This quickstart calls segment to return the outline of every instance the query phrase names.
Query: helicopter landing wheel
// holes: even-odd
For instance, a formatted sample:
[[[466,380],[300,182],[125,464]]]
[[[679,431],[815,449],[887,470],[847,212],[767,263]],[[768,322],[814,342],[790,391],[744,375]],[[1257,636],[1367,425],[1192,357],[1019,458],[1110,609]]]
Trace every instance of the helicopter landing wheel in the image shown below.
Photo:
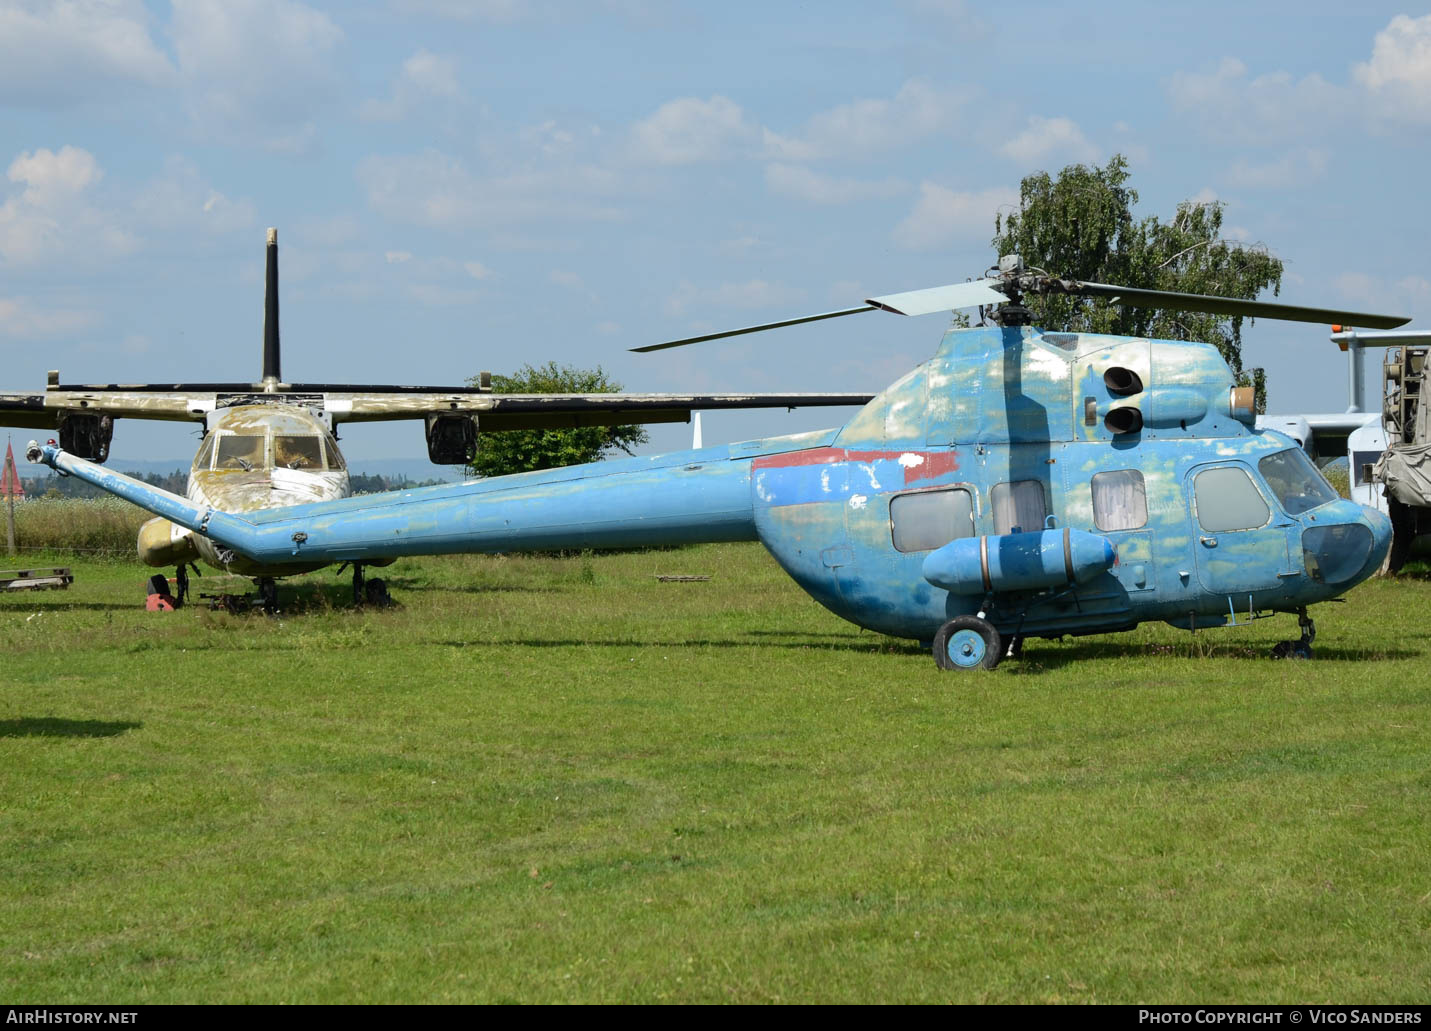
[[[994,669],[1004,657],[1004,643],[998,631],[986,621],[975,616],[963,615],[954,618],[942,626],[935,637],[932,648],[936,664],[942,670],[955,670]]]
[[[1316,635],[1315,623],[1307,614],[1304,608],[1299,613],[1299,626],[1303,633],[1299,639],[1279,642],[1272,650],[1271,657],[1275,659],[1310,659],[1312,655],[1312,644]]]
[[[384,580],[380,578],[375,578],[366,581],[364,588],[365,599],[367,604],[379,608],[392,606],[393,601],[389,593]]]

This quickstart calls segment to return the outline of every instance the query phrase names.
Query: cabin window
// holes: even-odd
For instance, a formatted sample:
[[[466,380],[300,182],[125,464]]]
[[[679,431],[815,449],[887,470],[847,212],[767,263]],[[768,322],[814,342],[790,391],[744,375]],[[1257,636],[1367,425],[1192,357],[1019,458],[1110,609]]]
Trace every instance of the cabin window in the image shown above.
[[[215,436],[211,433],[205,437],[200,449],[194,460],[192,468],[196,470],[208,470],[212,464]]]
[[[1202,529],[1211,532],[1251,529],[1266,525],[1270,519],[1270,509],[1246,470],[1237,466],[1222,466],[1204,470],[1194,478],[1194,489],[1198,519]]]
[[[214,468],[221,470],[242,470],[246,471],[264,467],[264,449],[265,439],[262,434],[246,435],[224,434],[219,439],[216,446],[216,459]]]
[[[1018,532],[1038,532],[1044,528],[1047,515],[1047,509],[1043,487],[1039,481],[1028,480],[994,485],[990,493],[996,534],[1000,535]]]
[[[1094,474],[1091,480],[1092,498],[1095,525],[1100,531],[1132,530],[1146,526],[1147,520],[1145,481],[1139,470],[1119,470]]]
[[[941,547],[955,539],[974,536],[972,495],[965,488],[908,493],[892,497],[890,504],[890,515],[894,547],[901,552],[927,551]]]
[[[274,468],[281,468],[320,471],[323,469],[323,460],[321,438],[315,435],[290,435],[276,434],[273,439]]]
[[[1287,513],[1294,516],[1337,499],[1338,495],[1325,480],[1302,449],[1293,449],[1266,456],[1258,462],[1260,472]]]

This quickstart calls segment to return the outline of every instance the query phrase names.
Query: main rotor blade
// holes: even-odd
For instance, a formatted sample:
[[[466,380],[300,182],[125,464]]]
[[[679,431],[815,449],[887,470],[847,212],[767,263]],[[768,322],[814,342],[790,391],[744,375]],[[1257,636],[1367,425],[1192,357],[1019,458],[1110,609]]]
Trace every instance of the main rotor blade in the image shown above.
[[[765,330],[835,318],[879,309],[872,303],[863,306],[736,329],[628,349],[634,352],[648,352],[729,337],[753,333]]]
[[[954,310],[981,305],[1000,305],[1008,302],[1009,298],[1003,293],[991,288],[990,284],[997,283],[993,278],[912,291],[866,299],[866,303],[896,314],[914,316]]]
[[[1251,300],[1127,287],[1089,282],[1079,282],[1068,292],[1106,298],[1111,302],[1134,306],[1327,324],[1346,324],[1381,329],[1390,329],[1406,324],[1410,318],[1309,307]]]
[[[845,316],[875,310],[881,310],[902,315],[915,316],[981,305],[996,305],[1008,302],[1008,296],[988,287],[997,280],[987,279],[971,282],[923,289],[867,299],[864,306],[703,335],[629,349],[641,353]]]

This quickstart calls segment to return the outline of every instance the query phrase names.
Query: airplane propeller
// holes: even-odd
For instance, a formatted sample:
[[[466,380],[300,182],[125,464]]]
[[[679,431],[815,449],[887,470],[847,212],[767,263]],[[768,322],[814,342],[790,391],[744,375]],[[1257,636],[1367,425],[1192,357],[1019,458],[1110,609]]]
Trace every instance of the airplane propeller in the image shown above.
[[[998,276],[961,283],[869,298],[861,306],[632,348],[641,353],[877,310],[904,315],[923,315],[977,306],[994,306],[994,320],[1002,325],[1028,324],[1029,312],[1021,303],[1024,294],[1058,294],[1104,298],[1113,304],[1299,322],[1348,324],[1386,330],[1409,323],[1410,318],[1200,294],[1193,294],[1056,278],[1050,275],[1027,271],[1016,256],[1007,256],[1000,261]]]

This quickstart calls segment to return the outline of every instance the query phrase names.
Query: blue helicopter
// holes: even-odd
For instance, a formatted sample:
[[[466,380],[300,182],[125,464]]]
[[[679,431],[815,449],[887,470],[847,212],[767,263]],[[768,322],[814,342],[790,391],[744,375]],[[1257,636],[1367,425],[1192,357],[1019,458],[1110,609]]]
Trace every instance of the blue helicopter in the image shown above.
[[[1275,656],[1310,658],[1315,631],[1307,606],[1340,595],[1379,569],[1392,539],[1387,517],[1338,496],[1291,437],[1256,427],[1252,389],[1236,386],[1228,364],[1206,343],[1038,331],[1021,301],[1029,293],[1067,293],[1157,308],[1391,328],[1407,319],[1056,279],[1008,257],[981,280],[871,299],[858,307],[638,348],[645,351],[870,311],[915,315],[978,306],[995,324],[947,331],[935,355],[892,384],[837,429],[311,504],[234,513],[172,495],[49,446],[29,445],[29,459],[79,477],[210,539],[219,548],[261,563],[367,562],[415,554],[630,547],[759,540],[812,598],[856,625],[929,645],[941,670],[991,669],[1020,651],[1024,638],[1112,633],[1158,619],[1189,630],[1240,623],[1278,613],[1297,613],[1301,637],[1278,644]]]

